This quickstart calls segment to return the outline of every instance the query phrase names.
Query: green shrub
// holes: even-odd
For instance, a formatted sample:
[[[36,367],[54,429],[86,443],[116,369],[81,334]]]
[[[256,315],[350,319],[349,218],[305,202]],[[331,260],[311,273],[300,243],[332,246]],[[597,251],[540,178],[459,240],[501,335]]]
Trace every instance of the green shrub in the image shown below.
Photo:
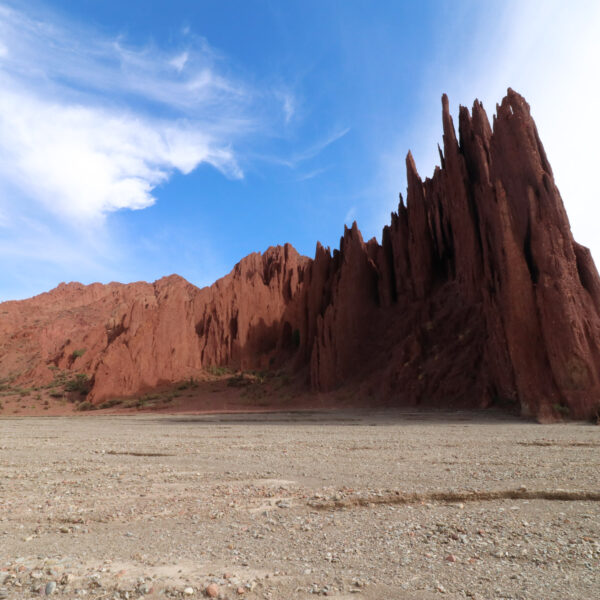
[[[229,367],[217,366],[210,366],[206,368],[206,371],[210,374],[214,376],[223,376],[231,373],[232,372],[230,368]]]
[[[179,390],[194,389],[198,387],[198,383],[196,379],[192,377],[191,377],[187,380],[185,380],[181,382],[177,385],[177,389]]]
[[[91,388],[89,377],[83,373],[77,373],[74,378],[67,381],[64,385],[65,391],[72,392],[78,392],[83,395],[87,395]]]
[[[83,401],[85,402],[81,402],[77,407],[77,411],[86,411],[95,410],[96,408],[92,403],[88,401]]]
[[[84,349],[78,349],[74,350],[71,356],[72,359],[74,360],[84,355],[86,351],[85,347]]]
[[[112,398],[114,399],[109,399],[101,403],[98,407],[100,409],[110,408],[118,405],[122,404],[123,400],[116,398]]]

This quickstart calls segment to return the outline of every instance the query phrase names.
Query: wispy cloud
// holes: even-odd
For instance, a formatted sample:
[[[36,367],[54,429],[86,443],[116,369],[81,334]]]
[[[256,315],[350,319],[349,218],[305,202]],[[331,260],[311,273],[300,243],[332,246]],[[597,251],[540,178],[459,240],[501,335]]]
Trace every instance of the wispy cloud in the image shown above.
[[[354,220],[356,219],[356,215],[357,211],[355,206],[352,206],[347,212],[344,218],[344,223],[347,225],[351,225]]]
[[[189,57],[189,53],[186,51],[176,56],[168,62],[179,72],[182,71],[188,61]]]
[[[26,12],[0,1],[0,254],[4,272],[0,284],[0,301],[36,293],[69,279],[88,281],[162,276],[164,249],[151,256],[124,229],[116,211],[142,209],[155,203],[158,186],[165,184],[175,173],[188,174],[202,164],[210,165],[232,180],[245,177],[242,166],[248,163],[247,147],[259,137],[273,135],[273,130],[294,117],[295,98],[291,92],[281,97],[282,83],[250,81],[238,72],[234,64],[186,26],[179,39],[171,40],[169,48],[150,43],[132,46],[125,37],[104,35],[77,22],[64,21],[49,10]],[[202,272],[214,275],[214,259],[208,239],[190,262],[203,265]],[[207,283],[197,272],[192,270],[199,282]]]
[[[290,122],[295,113],[295,105],[294,98],[291,94],[286,92],[283,96],[282,100],[284,117],[286,124]]]
[[[97,219],[113,210],[145,208],[154,202],[153,190],[175,171],[188,173],[202,163],[208,163],[230,177],[243,177],[233,148],[234,141],[254,127],[250,109],[254,92],[223,72],[215,54],[202,39],[175,56],[153,47],[138,49],[127,47],[122,41],[98,38],[84,31],[67,30],[64,26],[36,20],[0,4],[0,150],[2,178],[66,219],[80,221]],[[152,111],[143,110],[146,103],[155,105]]]
[[[348,127],[347,128],[339,129],[303,149],[288,156],[259,155],[256,158],[270,163],[284,166],[294,170],[307,161],[316,157],[320,154],[327,148],[342,138],[352,130]],[[327,169],[328,168],[321,168],[314,171],[313,177]]]
[[[318,168],[305,173],[298,176],[296,180],[299,181],[306,181],[314,178],[329,170],[330,167],[325,167],[321,168]]]
[[[315,157],[328,147],[348,134],[351,128],[347,127],[336,131],[322,139],[303,151],[292,156],[289,161],[291,165],[295,165]]]
[[[19,188],[42,203],[50,210],[72,220],[85,221],[100,217],[107,212],[123,208],[140,209],[154,204],[153,189],[167,179],[173,169],[187,174],[202,162],[207,162],[233,178],[243,176],[231,150],[197,127],[176,122],[144,120],[123,112],[115,113],[101,108],[51,103],[32,96],[12,85],[4,87],[4,93],[0,97],[0,172],[3,178],[12,180]]]

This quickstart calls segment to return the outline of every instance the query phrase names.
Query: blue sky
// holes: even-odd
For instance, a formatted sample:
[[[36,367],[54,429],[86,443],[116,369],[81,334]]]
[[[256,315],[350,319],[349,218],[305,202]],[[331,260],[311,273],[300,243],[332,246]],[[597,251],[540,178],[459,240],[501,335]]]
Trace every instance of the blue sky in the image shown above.
[[[246,254],[289,241],[302,253],[312,256],[317,240],[337,248],[344,224],[357,220],[365,238],[379,236],[405,187],[404,158],[411,148],[422,176],[430,175],[438,160],[436,143],[441,140],[440,95],[448,92],[453,113],[479,97],[490,115],[510,85],[529,100],[576,235],[600,260],[600,244],[596,239],[600,187],[593,184],[598,158],[600,77],[600,4],[596,0],[567,3],[551,0],[543,2],[341,1],[159,1],[65,0],[18,2],[0,1],[0,293],[0,300],[24,298],[52,288],[62,281],[150,281],[175,272],[201,287],[224,275]]]

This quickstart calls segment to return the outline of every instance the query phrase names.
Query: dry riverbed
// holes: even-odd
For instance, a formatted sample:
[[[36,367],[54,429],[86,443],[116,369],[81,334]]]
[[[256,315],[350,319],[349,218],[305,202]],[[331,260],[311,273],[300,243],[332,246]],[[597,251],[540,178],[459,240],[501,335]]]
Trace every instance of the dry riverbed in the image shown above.
[[[600,428],[586,424],[537,425],[490,412],[441,412],[323,413],[314,412],[255,415],[146,415],[0,419],[0,598],[31,598],[46,594],[61,598],[117,599],[154,598],[311,598],[430,599],[436,598],[591,599],[600,597]]]

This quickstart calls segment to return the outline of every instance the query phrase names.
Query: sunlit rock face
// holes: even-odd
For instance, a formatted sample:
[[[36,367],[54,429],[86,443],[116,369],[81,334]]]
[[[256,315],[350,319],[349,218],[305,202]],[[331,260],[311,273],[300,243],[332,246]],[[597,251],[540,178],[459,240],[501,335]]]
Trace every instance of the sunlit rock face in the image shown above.
[[[547,421],[567,413],[574,418],[594,417],[600,406],[600,280],[589,251],[574,241],[566,213],[527,102],[510,88],[490,124],[482,105],[476,101],[471,112],[461,106],[457,136],[445,96],[442,100],[443,142],[440,168],[422,182],[410,153],[407,158],[407,196],[384,229],[381,242],[364,241],[356,225],[344,231],[339,250],[330,251],[318,244],[314,260],[301,256],[289,245],[249,255],[212,286],[200,290],[176,275],[152,283],[94,285],[67,284],[29,300],[0,304],[0,377],[17,376],[18,381],[43,383],[53,378],[48,366],[88,373],[92,385],[88,399],[93,402],[130,395],[192,376],[208,366],[226,365],[241,369],[293,369],[315,393],[345,387],[354,389],[367,407],[376,399],[391,406],[413,405],[483,407],[496,403],[520,406],[521,414]]]

